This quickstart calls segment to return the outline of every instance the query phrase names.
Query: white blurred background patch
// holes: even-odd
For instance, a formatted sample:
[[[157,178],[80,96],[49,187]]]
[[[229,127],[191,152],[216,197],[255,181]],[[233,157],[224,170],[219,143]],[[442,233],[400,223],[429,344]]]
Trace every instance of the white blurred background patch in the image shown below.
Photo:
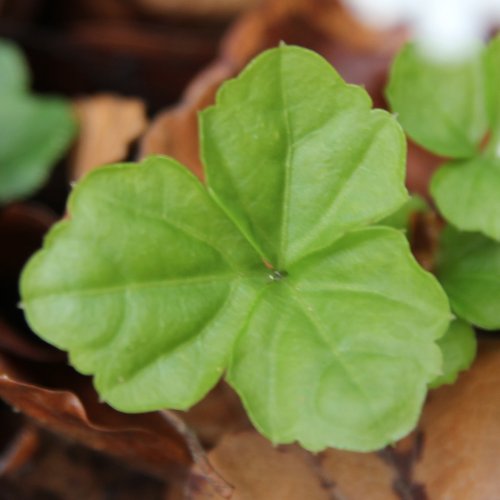
[[[349,7],[360,20],[367,24],[380,29],[386,29],[402,25],[409,27],[414,39],[425,55],[439,61],[457,61],[471,56],[479,46],[479,42],[487,38],[493,29],[500,25],[500,0],[344,0],[345,4]]]

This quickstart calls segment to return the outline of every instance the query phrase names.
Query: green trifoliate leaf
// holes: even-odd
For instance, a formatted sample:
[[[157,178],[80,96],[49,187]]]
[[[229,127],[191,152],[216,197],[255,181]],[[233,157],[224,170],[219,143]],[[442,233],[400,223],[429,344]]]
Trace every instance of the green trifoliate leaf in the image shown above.
[[[408,230],[410,222],[411,216],[418,213],[424,213],[428,211],[429,207],[426,201],[418,195],[412,195],[397,211],[381,220],[379,224],[403,230]]]
[[[430,277],[412,260],[405,236],[394,229],[375,227],[351,232],[327,248],[291,267],[287,278],[264,289],[253,308],[234,351],[229,372],[229,380],[241,396],[256,426],[274,442],[290,442],[296,439],[309,450],[318,450],[327,445],[360,450],[373,450],[401,437],[416,423],[426,391],[426,380],[432,380],[441,369],[440,350],[433,341],[442,334],[448,323],[446,298]],[[418,295],[425,289],[426,295]]]
[[[329,222],[335,236],[320,238],[315,225],[314,245],[295,223],[292,215],[304,223],[296,206],[288,214],[290,229],[285,247],[256,216],[243,221],[242,212],[265,215],[257,205],[248,208],[249,192],[257,196],[253,182],[227,176],[226,164],[220,164],[221,176],[212,162],[208,190],[170,158],[152,158],[139,165],[115,165],[91,173],[72,193],[69,210],[72,217],[49,232],[44,249],[29,262],[21,282],[22,299],[30,325],[46,340],[69,351],[72,363],[81,371],[93,375],[101,397],[118,409],[131,412],[165,408],[185,408],[197,402],[226,371],[256,426],[277,443],[297,440],[314,451],[331,445],[360,450],[376,449],[409,432],[416,422],[427,386],[441,370],[441,357],[436,341],[446,330],[450,316],[446,296],[435,279],[416,264],[401,233],[387,227],[353,228],[362,224],[362,216],[348,229],[344,208],[348,205],[376,218],[405,193],[400,172],[400,143],[383,120],[378,124],[383,132],[372,137],[374,150],[397,149],[384,157],[389,164],[362,162],[364,170],[379,172],[385,189],[381,202],[356,175],[362,154],[355,143],[345,142],[354,158],[348,197],[334,211],[329,201],[345,183],[346,163],[325,159],[323,191],[316,184],[309,197],[293,196],[303,204],[303,210]],[[315,68],[319,57],[300,48],[284,47],[267,52],[252,63],[251,74],[269,74],[269,60],[286,62],[282,85],[289,89],[298,69]],[[263,148],[253,174],[264,187],[288,180],[275,174],[283,169],[276,150]],[[227,144],[242,143],[246,133],[212,138],[213,122],[205,120],[204,148],[209,140]],[[270,214],[281,220],[283,203],[266,195],[260,200]],[[240,129],[239,102],[229,114],[226,104],[222,104],[229,130]],[[312,100],[320,92],[327,98],[325,77],[310,80]],[[268,254],[289,265],[270,269],[259,254]],[[302,161],[316,177],[314,148],[309,158],[303,151]],[[245,75],[229,84],[231,92],[248,88]],[[273,104],[282,114],[297,106],[279,100]],[[330,134],[346,136],[342,119]],[[356,115],[359,106],[356,99],[345,103],[346,111],[352,106]],[[308,101],[302,104],[304,122],[308,122]],[[340,171],[335,184],[327,168]],[[314,146],[328,148],[329,136]],[[335,88],[340,85],[337,74],[330,72]],[[235,149],[235,165],[245,157]],[[227,193],[234,188],[235,206]],[[304,244],[295,247],[291,234]],[[362,115],[370,122],[368,110]]]
[[[484,329],[491,330],[500,328],[500,243],[485,237],[477,233],[462,233],[449,226],[442,232],[437,272],[438,277],[449,297],[453,311],[461,318]]]
[[[486,105],[484,75],[482,58],[478,56],[465,62],[450,64],[436,63],[422,56],[413,45],[406,45],[397,57],[392,67],[387,93],[390,104],[408,135],[425,148],[439,155],[457,158],[466,158],[476,154],[480,143],[488,130],[487,109]]]
[[[27,78],[25,64],[18,50],[9,43],[0,42],[0,204],[29,195],[44,183],[48,176],[51,168],[68,146],[75,132],[75,124],[69,105],[61,99],[35,97],[26,92]]]
[[[469,368],[475,358],[477,349],[477,342],[475,333],[471,325],[461,320],[457,319],[452,321],[445,335],[439,339],[438,344],[442,352],[443,358],[443,366],[442,373],[431,382],[430,388],[436,388],[445,384],[451,384],[455,382],[460,372]]]
[[[433,196],[440,211],[448,221],[465,231],[479,231],[492,238],[500,241],[500,160],[491,159],[486,157],[478,157],[472,160],[449,163],[438,170],[432,179],[431,190]]]
[[[217,105],[202,113],[202,148],[209,184],[221,204],[264,257],[278,268],[283,268],[311,252],[327,245],[347,230],[378,220],[396,210],[408,197],[403,184],[405,155],[404,137],[394,118],[382,110],[372,110],[369,96],[363,89],[346,84],[330,65],[317,54],[292,47],[283,47],[278,50],[267,52],[248,66],[238,78],[224,85],[217,97]]]

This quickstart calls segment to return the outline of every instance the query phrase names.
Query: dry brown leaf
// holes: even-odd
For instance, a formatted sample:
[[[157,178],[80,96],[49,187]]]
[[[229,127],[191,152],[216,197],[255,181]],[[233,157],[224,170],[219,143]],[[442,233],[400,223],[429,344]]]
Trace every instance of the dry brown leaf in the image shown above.
[[[183,438],[157,413],[134,415],[122,414],[99,402],[96,394],[87,378],[80,376],[68,367],[59,364],[53,365],[22,361],[0,355],[0,397],[16,409],[27,415],[43,426],[92,448],[123,458],[137,466],[164,476],[180,473],[192,461]]]
[[[78,139],[73,153],[70,176],[73,180],[77,180],[91,170],[102,165],[126,159],[130,144],[138,138],[146,128],[147,122],[144,102],[139,99],[121,97],[108,94],[102,94],[75,101],[74,106],[79,124],[79,132]]]
[[[289,446],[276,448],[267,440],[253,431],[236,434],[228,434],[221,441],[218,447],[209,453],[209,459],[213,466],[225,480],[235,488],[232,500],[329,500],[328,488],[322,485],[320,478],[305,457],[305,452],[296,446]],[[195,468],[189,480],[189,492],[193,500],[217,499],[221,498],[213,490]]]
[[[39,431],[31,424],[22,422],[20,428],[12,435],[10,441],[2,448],[0,455],[0,476],[4,476],[13,473],[19,469],[32,459],[39,446]],[[4,420],[1,425],[5,425]]]
[[[253,430],[226,435],[215,449],[210,452],[208,456],[213,467],[225,480],[235,488],[232,500],[325,500],[329,499],[346,500],[395,500],[399,498],[392,486],[398,479],[398,472],[395,467],[376,454],[363,454],[330,449],[318,455],[312,454],[295,445],[273,447],[271,443]],[[220,499],[195,465],[188,483],[188,490],[193,500]]]
[[[332,449],[328,449],[321,456],[321,466],[325,474],[335,486],[338,498],[344,500],[400,500],[393,486],[398,481],[398,471],[380,457],[373,453],[358,453]]]
[[[492,500],[499,498],[500,484],[500,340],[480,340],[478,357],[470,370],[460,375],[458,382],[431,392],[420,425],[424,438],[421,460],[416,463],[414,470],[414,480],[424,485],[428,498],[434,500]]]

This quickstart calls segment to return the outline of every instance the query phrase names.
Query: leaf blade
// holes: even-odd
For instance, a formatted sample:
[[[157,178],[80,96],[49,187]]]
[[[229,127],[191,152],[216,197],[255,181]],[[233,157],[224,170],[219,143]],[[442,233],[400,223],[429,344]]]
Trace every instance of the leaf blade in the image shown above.
[[[23,273],[21,289],[28,320],[40,335],[52,343],[70,351],[73,364],[84,373],[92,373],[102,397],[119,409],[132,412],[149,410],[160,407],[185,408],[199,399],[220,377],[242,314],[253,295],[253,280],[264,281],[264,274],[254,272],[259,259],[210,199],[194,177],[171,159],[151,158],[139,166],[119,165],[101,169],[88,176],[72,195],[69,207],[74,220],[62,223],[47,239],[45,249],[34,258]],[[168,375],[176,382],[165,386],[158,382]],[[175,223],[177,216],[189,227],[189,231]],[[151,194],[141,203],[137,202],[145,191]],[[116,201],[111,212],[109,198]],[[185,376],[189,369],[193,370],[190,377]]]
[[[446,384],[451,384],[456,381],[460,372],[469,369],[476,356],[477,348],[477,341],[475,333],[471,325],[464,321],[457,319],[450,323],[450,326],[444,336],[438,340],[438,344],[443,354],[443,368],[442,373],[429,384],[430,388],[434,389]]]
[[[70,108],[66,102],[60,99],[50,98],[41,99],[29,96],[4,96],[0,95],[0,122],[2,126],[2,134],[0,138],[0,202],[6,202],[27,196],[45,182],[55,161],[59,159],[67,148],[73,138],[76,128],[76,124]]]
[[[450,318],[446,297],[433,277],[419,268],[410,255],[407,243],[402,235],[389,228],[375,227],[350,233],[333,244],[332,248],[297,265],[283,281],[263,290],[245,327],[236,344],[227,379],[239,393],[256,427],[274,442],[286,443],[297,440],[306,448],[316,451],[328,446],[366,451],[376,449],[404,435],[415,425],[426,391],[427,384],[441,369],[440,352],[435,342],[445,331]],[[357,299],[343,300],[342,294],[354,292]],[[366,272],[367,259],[374,271]]]
[[[430,151],[438,155],[456,158],[465,158],[473,156],[478,152],[478,148],[488,129],[483,64],[479,56],[462,63],[443,65],[434,63],[421,56],[413,45],[408,44],[400,52],[391,68],[390,79],[386,92],[392,110],[397,113],[399,120],[410,137]]]
[[[478,233],[464,233],[458,231],[449,225],[441,234],[440,251],[438,256],[437,271],[438,278],[449,297],[452,309],[457,315],[472,324],[488,330],[494,330],[500,327],[500,314],[498,306],[498,297],[500,297],[500,243],[485,237]]]
[[[446,219],[455,226],[465,231],[478,231],[498,241],[500,240],[500,199],[498,195],[500,191],[500,160],[483,157],[478,157],[467,161],[453,162],[443,166],[434,174],[431,183],[431,193],[439,209]]]
[[[202,153],[207,173],[208,184],[216,198],[262,255],[280,270],[312,251],[319,248],[353,227],[375,221],[392,212],[405,201],[407,194],[404,188],[404,138],[395,120],[383,111],[372,111],[370,97],[361,89],[345,84],[329,64],[316,54],[297,47],[281,47],[263,53],[236,79],[225,84],[219,93],[216,105],[203,112],[201,119],[202,133]],[[356,191],[361,191],[369,203],[359,203]],[[329,211],[318,207],[329,206]]]
[[[29,82],[29,71],[23,55],[16,45],[5,39],[0,39],[0,95],[23,93],[28,90]]]

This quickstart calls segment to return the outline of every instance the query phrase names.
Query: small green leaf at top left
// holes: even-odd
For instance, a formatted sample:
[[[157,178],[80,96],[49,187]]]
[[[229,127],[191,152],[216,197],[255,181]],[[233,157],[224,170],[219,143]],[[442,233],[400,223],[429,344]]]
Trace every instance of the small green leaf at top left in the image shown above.
[[[0,204],[29,196],[47,181],[51,169],[68,148],[75,134],[76,124],[69,104],[61,98],[35,96],[29,92],[29,74],[26,62],[18,48],[10,42],[0,39]]]
[[[21,51],[15,44],[6,40],[0,40],[0,92],[4,95],[8,93],[15,94],[23,93],[28,91],[29,83],[29,69]]]

